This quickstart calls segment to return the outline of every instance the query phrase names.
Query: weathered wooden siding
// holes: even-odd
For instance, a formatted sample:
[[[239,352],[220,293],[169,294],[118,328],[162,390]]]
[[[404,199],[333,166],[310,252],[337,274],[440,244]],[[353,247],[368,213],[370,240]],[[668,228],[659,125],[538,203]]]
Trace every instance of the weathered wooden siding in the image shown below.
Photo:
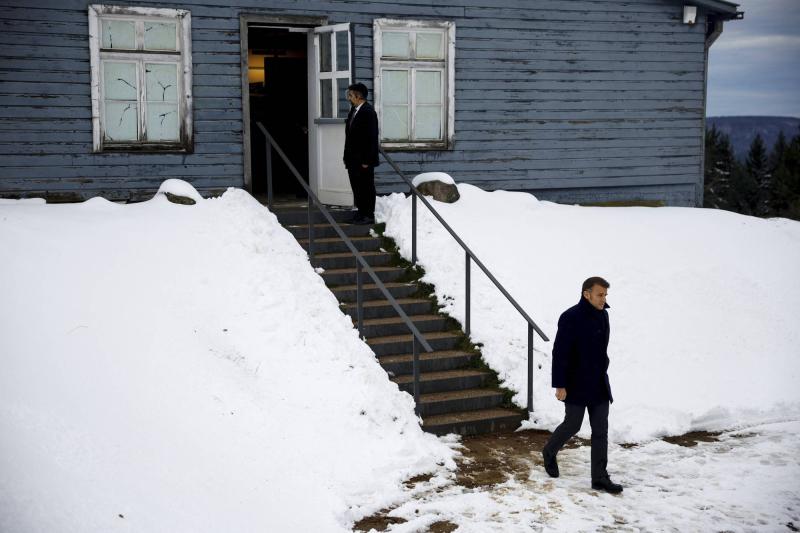
[[[705,27],[703,13],[694,27],[682,24],[682,3],[669,0],[533,0],[339,1],[239,0],[209,0],[124,2],[128,5],[175,7],[191,10],[194,74],[195,153],[191,154],[92,154],[87,0],[41,0],[32,8],[23,0],[1,0],[0,19],[0,194],[101,195],[118,198],[147,196],[164,177],[183,177],[203,191],[243,185],[242,118],[239,37],[239,13],[327,15],[331,23],[354,22],[357,79],[372,88],[372,20],[381,17],[452,20],[456,22],[456,118],[454,150],[430,152],[398,152],[393,155],[407,172],[446,171],[457,180],[485,187],[535,191],[538,196],[563,201],[598,201],[636,198],[659,199],[673,205],[694,205],[701,191],[704,105]],[[399,182],[383,164],[377,175],[381,192],[400,189]]]

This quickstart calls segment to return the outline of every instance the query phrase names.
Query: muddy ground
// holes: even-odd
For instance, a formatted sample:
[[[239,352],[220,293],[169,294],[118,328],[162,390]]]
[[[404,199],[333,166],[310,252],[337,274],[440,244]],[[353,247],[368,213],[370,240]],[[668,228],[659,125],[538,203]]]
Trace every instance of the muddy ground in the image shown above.
[[[462,457],[457,461],[456,484],[468,488],[488,487],[502,483],[512,477],[525,479],[532,468],[543,468],[541,450],[552,433],[544,431],[528,430],[524,431],[464,437],[462,441]],[[393,524],[404,523],[404,519],[388,516],[392,509],[384,509],[355,523],[353,531],[384,531]],[[692,432],[681,436],[664,438],[664,440],[673,444],[691,447],[701,442],[715,442],[719,434],[703,432]],[[428,530],[429,533],[450,533],[456,529],[458,525],[445,521],[433,523]],[[564,448],[572,448],[590,445],[590,441],[573,437]],[[418,483],[428,481],[431,476],[420,476],[408,480],[406,484],[409,488]],[[622,445],[630,448],[636,444]]]

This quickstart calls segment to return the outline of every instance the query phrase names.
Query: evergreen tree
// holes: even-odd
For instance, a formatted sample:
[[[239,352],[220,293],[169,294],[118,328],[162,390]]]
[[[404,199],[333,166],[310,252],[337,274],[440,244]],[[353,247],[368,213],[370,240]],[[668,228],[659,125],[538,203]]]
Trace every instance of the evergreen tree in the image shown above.
[[[776,144],[771,159],[774,163],[773,180],[773,209],[775,215],[800,220],[800,134],[797,134],[788,144],[783,138],[783,144],[779,146],[781,139]]]
[[[770,171],[774,174],[774,171],[781,165],[788,146],[786,138],[783,131],[781,130],[770,155],[769,164]]]
[[[757,212],[759,188],[758,183],[751,173],[744,166],[737,164],[732,170],[730,184],[730,210],[741,214],[750,215],[756,215]]]
[[[723,209],[731,209],[731,177],[736,164],[729,136],[717,130],[715,125],[706,132],[705,141],[704,197],[704,207]]]
[[[753,214],[760,216],[768,216],[771,214],[770,197],[772,196],[771,187],[771,176],[766,148],[763,139],[759,133],[751,144],[746,161],[746,170],[749,175],[751,180],[755,182],[756,186],[755,197],[752,202],[754,206]]]

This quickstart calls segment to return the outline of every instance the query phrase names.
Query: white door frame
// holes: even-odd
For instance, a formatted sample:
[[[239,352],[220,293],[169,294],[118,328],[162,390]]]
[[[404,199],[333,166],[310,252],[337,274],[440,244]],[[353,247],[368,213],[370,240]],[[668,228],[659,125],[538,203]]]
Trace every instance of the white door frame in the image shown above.
[[[248,51],[249,47],[249,24],[255,24],[277,28],[297,29],[306,28],[309,33],[313,28],[327,24],[328,16],[267,15],[248,13],[241,13],[240,18],[240,57],[242,88],[241,96],[242,104],[243,158],[243,179],[244,187],[249,193],[253,191],[251,160],[251,132],[248,71],[249,67]],[[313,111],[309,107],[309,117]],[[311,54],[310,47],[306,53]]]

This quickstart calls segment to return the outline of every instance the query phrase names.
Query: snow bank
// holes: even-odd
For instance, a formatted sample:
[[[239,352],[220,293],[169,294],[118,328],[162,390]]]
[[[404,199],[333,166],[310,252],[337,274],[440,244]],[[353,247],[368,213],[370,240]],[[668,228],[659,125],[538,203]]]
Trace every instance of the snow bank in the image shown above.
[[[419,429],[411,397],[392,385],[292,236],[278,225],[276,218],[243,191],[230,189],[221,198],[202,200],[190,208],[169,203],[162,194],[145,203],[122,206],[100,199],[69,205],[0,205],[0,295],[0,531],[108,531],[125,528],[136,531],[345,531],[357,518],[403,498],[402,480],[417,473],[453,467],[451,448]],[[194,197],[186,186],[167,183],[169,191]]]
[[[800,418],[800,329],[796,325],[796,308],[800,298],[800,223],[784,219],[763,220],[716,210],[677,208],[595,208],[542,203],[529,194],[500,191],[489,193],[467,184],[458,185],[462,200],[453,204],[433,204],[550,338],[550,343],[535,341],[534,416],[530,426],[553,429],[563,418],[563,408],[550,387],[551,351],[559,314],[579,301],[581,281],[596,274],[610,280],[609,300],[612,329],[609,372],[615,398],[610,417],[610,437],[617,441],[644,441],[662,435],[681,434],[691,430],[734,428],[758,422]],[[526,323],[474,264],[472,272],[472,339],[484,344],[483,356],[513,391],[518,405],[526,405],[527,336]],[[463,252],[426,209],[419,210],[418,257],[446,312],[463,322],[465,286]],[[411,200],[396,194],[379,199],[377,216],[408,259],[411,246]],[[581,433],[588,435],[588,420]]]

